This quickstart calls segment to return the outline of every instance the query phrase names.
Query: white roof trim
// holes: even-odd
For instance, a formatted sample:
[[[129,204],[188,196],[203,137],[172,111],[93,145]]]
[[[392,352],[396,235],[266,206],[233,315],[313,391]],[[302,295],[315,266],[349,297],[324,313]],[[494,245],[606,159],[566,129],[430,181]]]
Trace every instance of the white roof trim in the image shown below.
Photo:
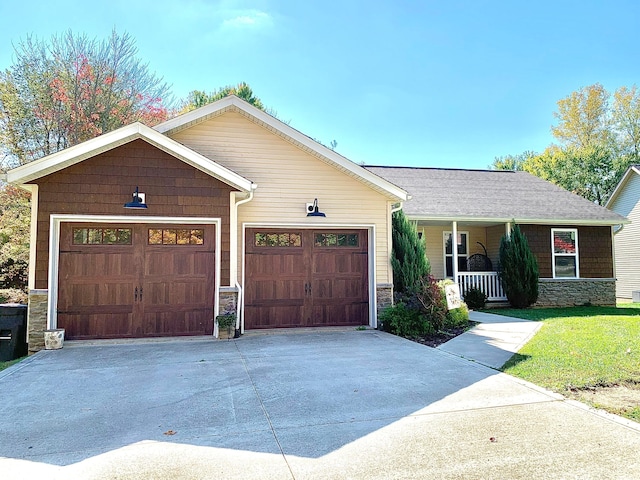
[[[476,222],[481,223],[493,222],[498,223],[508,223],[527,224],[564,225],[601,226],[608,226],[626,224],[631,222],[626,219],[618,221],[607,220],[563,219],[545,219],[523,218],[503,218],[481,217],[463,217],[441,216],[428,216],[405,214],[408,219],[414,221],[435,221],[439,222],[446,221],[452,221],[470,223]]]
[[[160,124],[153,128],[161,133],[169,134],[183,126],[204,121],[215,114],[230,107],[234,107],[283,134],[298,143],[322,156],[338,167],[385,192],[389,195],[403,201],[408,199],[407,192],[377,175],[356,164],[326,147],[272,116],[248,103],[233,94],[224,98]]]
[[[623,186],[628,180],[632,174],[633,171],[640,176],[640,169],[635,165],[631,165],[627,170],[609,198],[605,205],[606,208],[610,208],[610,205],[614,202],[616,198],[623,189]]]
[[[142,139],[171,155],[241,191],[248,192],[254,189],[258,186],[234,172],[218,164],[183,145],[140,123],[137,122],[111,132],[13,169],[7,172],[7,182],[14,184],[24,184],[71,166],[96,155],[107,151],[137,139]]]

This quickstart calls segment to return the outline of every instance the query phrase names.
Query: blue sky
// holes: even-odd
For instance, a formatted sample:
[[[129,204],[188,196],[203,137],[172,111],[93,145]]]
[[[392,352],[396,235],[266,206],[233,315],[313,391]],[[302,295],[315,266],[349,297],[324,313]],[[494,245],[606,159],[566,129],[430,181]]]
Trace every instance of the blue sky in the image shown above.
[[[599,82],[609,90],[638,83],[640,39],[640,1],[568,1],[413,1],[187,0],[112,0],[107,2],[23,0],[0,2],[0,69],[12,63],[12,45],[30,33],[45,38],[68,29],[102,39],[113,29],[133,35],[141,58],[148,62],[150,68],[170,83],[177,99],[194,89],[209,90],[246,80],[260,99],[296,129],[327,144],[335,138],[338,152],[358,163],[466,168],[486,168],[496,156],[542,150],[553,141],[550,132],[557,101],[583,86]]]

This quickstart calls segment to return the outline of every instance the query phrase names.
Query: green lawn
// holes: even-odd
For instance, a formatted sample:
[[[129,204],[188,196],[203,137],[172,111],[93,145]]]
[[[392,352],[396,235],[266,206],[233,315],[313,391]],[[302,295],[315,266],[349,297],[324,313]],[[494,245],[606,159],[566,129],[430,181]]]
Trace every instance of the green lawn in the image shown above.
[[[0,361],[0,371],[1,371],[16,363],[17,363],[27,357],[22,357],[11,361],[8,361],[4,362]]]
[[[616,307],[582,307],[516,310],[512,309],[490,310],[494,313],[545,322],[538,333],[515,355],[503,366],[502,371],[560,393],[565,394],[579,390],[588,390],[621,385],[640,390],[640,304],[621,304]],[[616,412],[640,422],[640,402],[630,411]]]

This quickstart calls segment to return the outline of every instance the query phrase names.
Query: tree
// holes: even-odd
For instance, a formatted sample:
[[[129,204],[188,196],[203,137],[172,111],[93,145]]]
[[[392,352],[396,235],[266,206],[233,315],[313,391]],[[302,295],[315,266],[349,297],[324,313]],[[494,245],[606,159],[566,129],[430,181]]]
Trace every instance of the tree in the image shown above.
[[[9,185],[5,185],[0,190],[0,289],[17,289],[26,291],[27,285],[27,274],[29,255],[29,242],[30,194],[22,189]]]
[[[532,151],[526,151],[521,154],[515,155],[508,155],[499,157],[495,157],[494,162],[488,167],[492,170],[501,170],[518,171],[523,170],[524,165],[527,160],[536,156],[537,154]]]
[[[266,111],[274,116],[274,112],[267,110],[260,99],[254,95],[252,90],[248,84],[244,82],[240,82],[235,86],[229,85],[218,89],[208,94],[204,91],[196,90],[191,91],[181,105],[179,112],[181,114],[191,111],[221,99],[230,95],[235,95],[261,110]]]
[[[109,38],[102,41],[90,39],[85,35],[74,35],[71,30],[60,36],[55,35],[47,42],[30,36],[16,46],[14,64],[0,74],[0,142],[6,166],[13,167],[53,153],[135,121],[153,125],[167,119],[167,107],[162,103],[170,88],[138,59],[134,40],[127,34],[120,35],[114,30]]]
[[[542,154],[528,159],[523,165],[523,170],[556,184],[597,204],[604,205],[617,184],[627,165],[623,158],[617,157],[614,151],[606,145],[595,145],[581,148],[575,147],[561,148],[552,144]]]
[[[393,213],[392,220],[392,251],[391,262],[393,270],[394,287],[397,292],[406,293],[416,293],[422,286],[421,280],[430,273],[430,266],[426,256],[425,245],[424,240],[420,239],[414,225],[409,221],[401,210]]]
[[[537,261],[530,249],[527,240],[518,225],[514,225],[509,235],[502,236],[499,254],[500,262],[499,275],[504,291],[510,304],[516,308],[525,308],[536,302],[538,297],[538,283],[539,271]]]
[[[607,145],[611,139],[609,112],[609,99],[610,95],[601,84],[597,83],[573,92],[568,96],[558,101],[558,111],[553,114],[559,121],[558,125],[551,127],[552,134],[565,146],[577,148],[591,147],[595,145]]]
[[[635,85],[630,88],[624,87],[620,87],[614,94],[614,101],[611,114],[618,142],[621,152],[628,157],[628,164],[640,162],[640,93]]]

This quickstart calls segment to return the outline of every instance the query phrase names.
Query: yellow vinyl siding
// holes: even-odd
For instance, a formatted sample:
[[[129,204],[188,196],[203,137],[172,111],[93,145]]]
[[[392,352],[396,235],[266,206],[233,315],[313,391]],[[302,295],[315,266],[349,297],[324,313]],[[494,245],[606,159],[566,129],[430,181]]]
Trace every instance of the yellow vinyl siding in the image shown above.
[[[640,175],[634,173],[624,186],[624,190],[618,195],[610,209],[622,215],[626,216],[631,223],[624,225],[623,229],[614,235],[615,266],[616,282],[616,294],[617,298],[632,299],[632,291],[640,290]]]
[[[388,257],[390,248],[388,242],[389,208],[389,198],[373,190],[362,182],[287,141],[278,135],[235,112],[229,112],[176,133],[172,138],[257,184],[253,200],[240,206],[238,213],[238,269],[242,264],[242,225],[246,223],[257,224],[326,225],[375,225],[376,255],[376,283],[390,283],[392,279]],[[307,217],[305,207],[306,202],[313,202],[314,198],[318,198],[319,210],[327,214],[326,218]]]

